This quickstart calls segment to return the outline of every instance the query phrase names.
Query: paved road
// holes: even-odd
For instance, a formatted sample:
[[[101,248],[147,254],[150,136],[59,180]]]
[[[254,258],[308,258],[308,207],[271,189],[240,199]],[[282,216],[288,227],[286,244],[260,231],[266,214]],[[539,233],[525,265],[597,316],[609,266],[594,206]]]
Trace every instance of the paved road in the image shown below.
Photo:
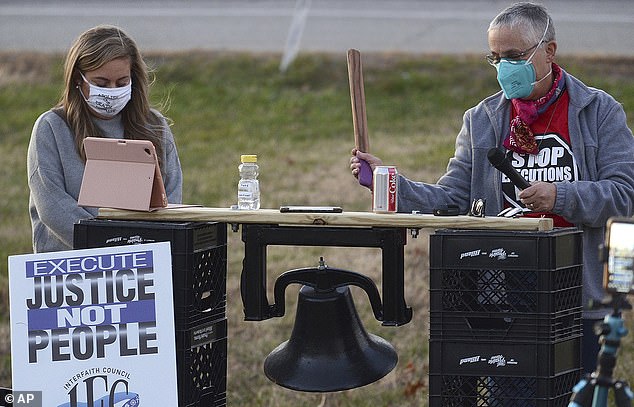
[[[349,48],[358,48],[364,52],[455,53],[484,53],[487,48],[485,31],[491,18],[510,2],[495,0],[446,1],[422,0],[219,0],[157,0],[135,1],[111,0],[106,2],[93,0],[0,0],[0,51],[26,50],[64,52],[79,32],[100,22],[119,25],[135,38],[144,51],[225,50],[264,52],[282,52],[295,46],[302,51],[319,51],[343,53]],[[566,54],[634,55],[634,0],[543,0],[555,19],[559,43],[559,53]],[[295,42],[286,43],[290,31]]]

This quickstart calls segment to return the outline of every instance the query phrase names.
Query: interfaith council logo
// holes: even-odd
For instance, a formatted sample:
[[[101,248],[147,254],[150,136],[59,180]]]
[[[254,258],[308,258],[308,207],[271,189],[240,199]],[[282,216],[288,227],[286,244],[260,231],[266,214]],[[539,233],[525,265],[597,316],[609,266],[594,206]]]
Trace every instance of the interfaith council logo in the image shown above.
[[[69,398],[67,402],[58,405],[57,407],[91,407],[95,406],[106,407],[136,407],[140,406],[140,399],[139,394],[130,391],[130,374],[124,370],[113,368],[94,368],[79,372],[69,379],[64,386]]]

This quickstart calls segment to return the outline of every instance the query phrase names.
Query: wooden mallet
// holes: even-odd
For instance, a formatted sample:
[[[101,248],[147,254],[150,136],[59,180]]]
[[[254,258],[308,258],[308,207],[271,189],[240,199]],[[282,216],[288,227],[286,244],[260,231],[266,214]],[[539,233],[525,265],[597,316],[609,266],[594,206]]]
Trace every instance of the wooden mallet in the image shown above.
[[[349,82],[351,101],[355,143],[356,148],[360,151],[369,153],[369,140],[367,130],[367,123],[365,97],[364,91],[363,76],[360,51],[353,49],[349,49],[347,53],[347,59]],[[369,164],[364,160],[360,160],[361,165],[358,177],[359,183],[369,188],[372,188],[372,170]]]

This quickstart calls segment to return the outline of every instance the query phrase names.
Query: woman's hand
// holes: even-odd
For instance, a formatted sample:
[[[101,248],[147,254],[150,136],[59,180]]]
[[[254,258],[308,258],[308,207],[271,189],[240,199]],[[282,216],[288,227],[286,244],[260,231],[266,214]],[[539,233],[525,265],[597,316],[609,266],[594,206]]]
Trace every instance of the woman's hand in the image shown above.
[[[374,167],[384,165],[381,159],[370,154],[359,151],[357,148],[353,148],[351,152],[350,165],[351,172],[354,177],[358,178],[361,165],[360,160],[366,161],[370,166],[373,172]]]
[[[556,195],[557,193],[555,184],[544,182],[535,182],[529,187],[520,192],[519,197],[522,203],[529,209],[534,212],[549,212],[553,209],[556,199]]]

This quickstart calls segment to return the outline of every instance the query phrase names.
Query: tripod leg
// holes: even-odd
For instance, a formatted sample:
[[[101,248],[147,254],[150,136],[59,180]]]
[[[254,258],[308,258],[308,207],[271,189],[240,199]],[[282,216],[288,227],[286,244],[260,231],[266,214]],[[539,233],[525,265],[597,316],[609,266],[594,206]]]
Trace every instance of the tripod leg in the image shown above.
[[[617,407],[632,407],[632,399],[634,399],[634,395],[626,383],[621,381],[617,381],[614,385],[615,401]]]
[[[573,389],[573,394],[571,398],[570,403],[567,407],[591,407],[594,391],[594,385],[590,378],[586,377],[579,382]]]
[[[609,388],[604,386],[596,385],[595,384],[595,389],[593,401],[593,406],[603,407],[607,407],[608,397],[608,392]]]

